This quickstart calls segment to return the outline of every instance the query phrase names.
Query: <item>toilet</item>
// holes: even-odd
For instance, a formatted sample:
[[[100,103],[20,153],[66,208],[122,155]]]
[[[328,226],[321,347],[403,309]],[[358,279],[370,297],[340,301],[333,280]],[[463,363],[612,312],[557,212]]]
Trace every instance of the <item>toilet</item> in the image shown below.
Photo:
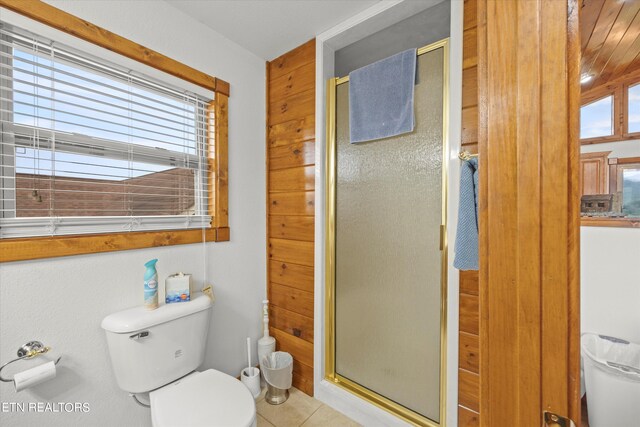
[[[101,326],[105,330],[112,367],[120,389],[132,394],[137,401],[149,401],[153,427],[203,426],[211,427],[220,426],[255,427],[257,422],[255,402],[249,390],[239,381],[230,375],[211,369],[200,372],[195,370],[203,363],[211,312],[211,301],[207,296],[201,295],[187,302],[162,305],[155,310],[149,311],[141,306],[112,314],[103,319]]]

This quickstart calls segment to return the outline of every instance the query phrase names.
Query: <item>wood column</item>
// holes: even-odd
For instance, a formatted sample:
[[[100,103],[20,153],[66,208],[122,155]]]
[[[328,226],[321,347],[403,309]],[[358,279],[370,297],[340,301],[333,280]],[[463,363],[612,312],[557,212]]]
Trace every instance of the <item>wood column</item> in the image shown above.
[[[579,37],[578,24],[579,2],[575,0],[536,0],[524,1],[478,0],[478,54],[480,185],[480,341],[481,363],[480,400],[481,426],[541,426],[544,410],[571,417],[579,426],[579,155],[578,132],[579,92]]]
[[[479,286],[478,271],[461,271],[459,275],[460,290],[459,299],[459,347],[458,418],[460,427],[474,427],[480,424],[480,402],[479,389],[480,377],[479,322]],[[477,25],[477,0],[465,0],[464,5],[462,98],[462,150],[478,153],[478,48]]]

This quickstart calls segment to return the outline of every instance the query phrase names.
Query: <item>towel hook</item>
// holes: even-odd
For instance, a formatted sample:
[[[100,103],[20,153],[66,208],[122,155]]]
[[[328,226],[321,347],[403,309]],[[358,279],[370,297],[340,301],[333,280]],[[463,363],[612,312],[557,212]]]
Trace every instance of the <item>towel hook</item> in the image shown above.
[[[468,161],[472,158],[478,157],[478,154],[472,154],[468,151],[462,151],[464,152],[460,152],[458,157],[459,157],[460,160]]]
[[[1,374],[2,370],[7,366],[17,361],[25,359],[30,359],[48,352],[51,348],[43,345],[42,342],[34,340],[35,341],[30,341],[21,346],[18,350],[17,353],[18,358],[12,360],[0,366],[0,381],[7,382],[13,382],[13,379],[3,378]],[[56,366],[61,359],[61,355],[55,362]]]

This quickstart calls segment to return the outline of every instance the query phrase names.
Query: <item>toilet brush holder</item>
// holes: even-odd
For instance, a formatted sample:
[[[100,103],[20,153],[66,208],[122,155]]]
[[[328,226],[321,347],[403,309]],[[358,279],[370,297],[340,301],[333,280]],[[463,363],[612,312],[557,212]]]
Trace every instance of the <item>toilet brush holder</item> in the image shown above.
[[[275,338],[269,336],[258,339],[258,360],[261,361],[265,357],[276,351],[276,345]]]
[[[249,367],[242,370],[241,375],[241,381],[248,389],[251,393],[255,400],[259,396],[261,391],[260,380],[260,369],[253,367]]]

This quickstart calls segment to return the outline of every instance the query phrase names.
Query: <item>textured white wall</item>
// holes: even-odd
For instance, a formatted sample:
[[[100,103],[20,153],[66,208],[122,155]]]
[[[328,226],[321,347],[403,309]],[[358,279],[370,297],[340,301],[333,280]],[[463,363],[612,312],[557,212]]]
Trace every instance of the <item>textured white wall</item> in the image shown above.
[[[581,328],[583,332],[594,332],[617,337],[640,343],[640,270],[638,264],[640,260],[640,229],[601,227],[581,227]]]
[[[55,380],[17,394],[10,383],[0,383],[0,426],[150,426],[149,410],[136,405],[115,383],[100,322],[108,314],[141,303],[143,263],[152,257],[157,257],[161,284],[166,275],[179,270],[193,272],[197,283],[202,284],[204,257],[207,261],[207,279],[214,283],[217,300],[213,308],[205,368],[215,368],[236,376],[245,364],[244,340],[246,336],[259,337],[261,330],[261,302],[265,294],[265,163],[264,152],[265,130],[265,66],[264,61],[162,1],[50,1],[53,5],[196,68],[230,82],[232,90],[229,107],[229,193],[231,242],[207,244],[205,252],[204,245],[188,245],[4,264],[0,265],[0,362],[14,357],[18,346],[30,339],[39,339],[64,355]],[[91,412],[78,414],[52,413],[46,414],[7,412],[11,402],[89,402]],[[13,19],[8,11],[0,9],[0,19]],[[20,364],[19,370],[28,367],[31,361]]]
[[[586,153],[612,151],[609,155],[610,158],[619,157],[634,157],[640,155],[640,142],[637,140],[629,140],[627,141],[619,141],[606,143],[592,144],[581,146],[581,153]]]
[[[640,271],[638,265],[640,258],[640,229],[601,227],[581,227],[581,331],[586,332],[595,332],[626,339],[640,344]],[[640,156],[640,143],[636,140],[587,145],[581,147],[581,153],[611,151],[610,157],[633,157]]]

